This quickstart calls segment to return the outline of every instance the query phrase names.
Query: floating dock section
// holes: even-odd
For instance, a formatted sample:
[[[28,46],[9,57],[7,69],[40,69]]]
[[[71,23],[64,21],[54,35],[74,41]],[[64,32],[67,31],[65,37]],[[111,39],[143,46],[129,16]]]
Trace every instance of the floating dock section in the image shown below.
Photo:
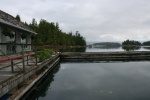
[[[83,60],[81,59],[87,60],[91,59],[92,60],[98,60],[105,61],[110,60],[114,61],[118,60],[122,61],[123,60],[150,60],[150,51],[135,51],[131,52],[67,52],[61,53],[60,57],[61,57],[62,60],[69,59],[71,60],[72,59],[80,60],[79,59]]]

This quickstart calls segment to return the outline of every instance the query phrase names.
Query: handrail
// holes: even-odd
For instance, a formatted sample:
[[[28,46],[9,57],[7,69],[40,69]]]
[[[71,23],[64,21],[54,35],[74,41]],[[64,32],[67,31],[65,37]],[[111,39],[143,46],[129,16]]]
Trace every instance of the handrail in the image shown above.
[[[8,92],[12,89],[18,85],[26,79],[30,77],[30,76],[35,74],[40,70],[46,65],[54,61],[54,60],[59,58],[59,54],[54,55],[56,56],[52,56],[49,58],[44,60],[44,62],[39,64],[35,67],[32,67],[29,71],[22,73],[17,73],[17,74],[13,76],[8,78],[8,79],[1,82],[0,83],[0,97],[4,95],[4,94]],[[54,65],[53,63],[52,65]]]
[[[7,59],[12,60],[3,52],[0,48],[0,52],[4,54],[7,58]]]
[[[14,67],[13,69],[14,65],[18,67],[21,71],[25,71],[23,70],[16,64],[23,63],[23,61],[22,61],[15,63],[14,64],[13,60],[20,59],[24,57],[32,56],[36,54],[32,52],[33,53],[24,54],[20,55],[10,56],[6,55],[0,48],[0,52],[4,55],[6,56],[2,58],[0,58],[0,64],[2,62],[11,61],[11,64],[6,66],[0,67],[0,71],[1,70],[5,68],[11,67],[13,73],[14,71]],[[32,60],[35,58],[24,60],[24,63],[26,60],[28,63],[28,60]],[[25,50],[25,49],[24,48],[24,50]],[[26,52],[27,52],[27,51],[26,50]]]
[[[5,56],[8,58],[0,58],[0,62],[5,62],[6,61],[13,60],[17,59],[22,58],[22,55],[18,55],[16,56],[10,56],[12,57]],[[36,53],[33,53],[29,54],[24,54],[24,57],[31,56],[32,56]]]

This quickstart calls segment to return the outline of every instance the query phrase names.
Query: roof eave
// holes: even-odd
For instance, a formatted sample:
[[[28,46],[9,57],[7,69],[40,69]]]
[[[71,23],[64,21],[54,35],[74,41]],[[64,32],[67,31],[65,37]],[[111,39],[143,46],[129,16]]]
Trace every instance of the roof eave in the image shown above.
[[[37,34],[37,33],[29,30],[21,27],[13,24],[9,22],[5,21],[2,19],[0,19],[0,23],[14,28],[19,29],[23,31],[25,31],[33,34]]]

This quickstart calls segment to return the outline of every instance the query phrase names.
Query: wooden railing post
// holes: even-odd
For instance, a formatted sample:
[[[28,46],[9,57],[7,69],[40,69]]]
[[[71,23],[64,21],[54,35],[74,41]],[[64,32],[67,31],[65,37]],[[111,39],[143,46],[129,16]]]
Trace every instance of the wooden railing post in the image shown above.
[[[12,74],[14,71],[14,64],[12,59],[11,61],[11,66]]]
[[[29,55],[27,55],[27,64],[28,66]]]
[[[36,62],[36,66],[37,64],[37,45],[35,45],[35,52]]]
[[[22,60],[23,68],[23,72],[25,72],[25,66],[24,53],[24,48],[23,44],[21,45],[22,49]]]

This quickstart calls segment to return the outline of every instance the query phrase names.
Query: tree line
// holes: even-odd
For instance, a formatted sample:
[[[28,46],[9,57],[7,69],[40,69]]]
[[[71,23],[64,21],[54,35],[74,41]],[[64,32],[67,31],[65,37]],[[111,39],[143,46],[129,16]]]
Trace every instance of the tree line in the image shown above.
[[[59,23],[49,22],[43,19],[41,19],[38,25],[35,19],[34,20],[33,18],[32,23],[31,23],[28,25],[31,29],[38,33],[37,35],[33,36],[32,37],[32,43],[35,44],[40,45],[44,45],[59,46],[57,45],[62,46],[85,46],[86,44],[86,40],[85,42],[84,36],[83,38],[77,30],[75,34],[71,33],[73,32],[66,33],[62,31],[59,27]]]
[[[150,41],[146,41],[142,43],[138,41],[132,40],[126,39],[128,40],[123,41],[122,44],[123,45],[133,45],[137,46],[144,45],[150,46]]]
[[[41,45],[59,46],[86,46],[86,41],[84,37],[80,35],[79,31],[77,31],[73,34],[72,32],[66,33],[62,31],[59,27],[59,23],[49,22],[43,19],[41,19],[38,25],[37,21],[33,18],[31,23],[29,24],[28,25],[25,21],[24,24],[37,33],[39,34],[33,35],[31,36],[32,42],[32,44]],[[16,18],[19,21],[21,21],[21,19],[19,15],[17,15]],[[27,36],[24,34],[22,34],[22,38],[24,38]]]
[[[101,42],[99,43],[95,43],[93,44],[94,46],[99,45],[103,47],[117,47],[121,46],[121,44],[116,42]]]

